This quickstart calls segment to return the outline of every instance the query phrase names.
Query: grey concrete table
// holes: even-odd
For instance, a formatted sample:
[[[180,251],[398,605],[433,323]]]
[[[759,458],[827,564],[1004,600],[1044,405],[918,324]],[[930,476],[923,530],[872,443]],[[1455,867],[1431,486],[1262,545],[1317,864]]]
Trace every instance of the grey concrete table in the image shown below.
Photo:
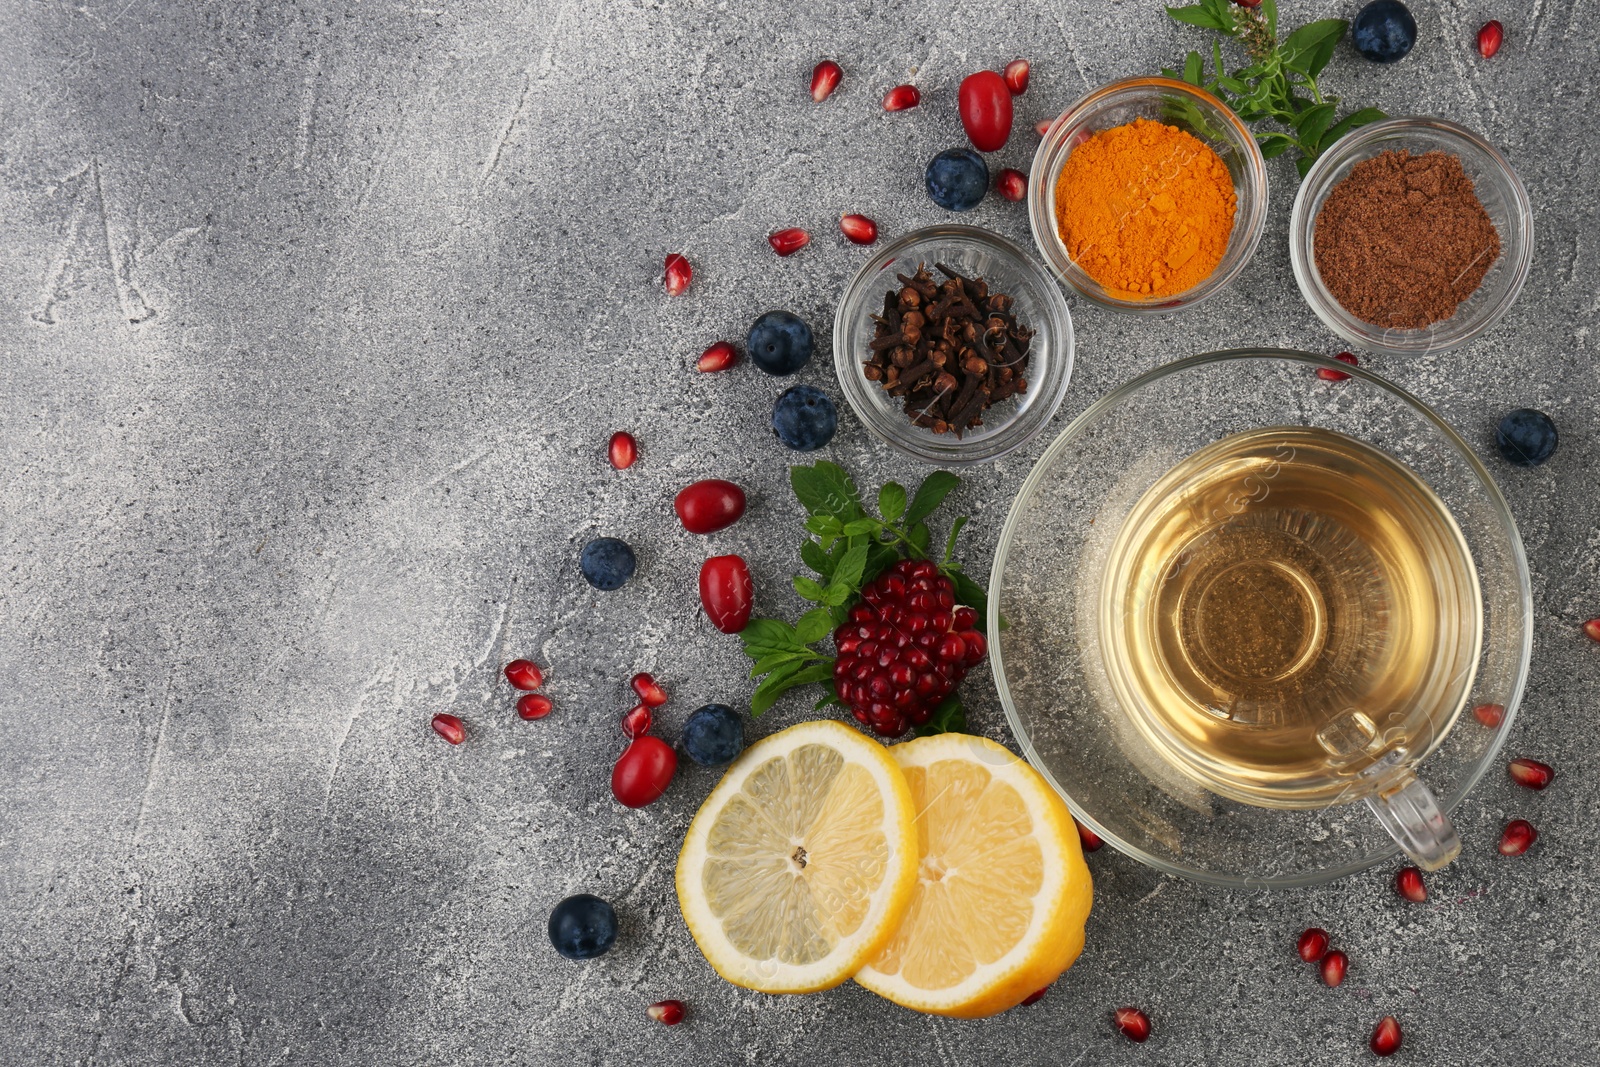
[[[1519,519],[1534,572],[1536,648],[1532,685],[1510,749],[1551,761],[1561,777],[1540,796],[1493,775],[1458,813],[1467,852],[1419,907],[1395,899],[1385,869],[1311,891],[1226,893],[1159,876],[1108,849],[1092,858],[1097,900],[1082,961],[1039,1005],[980,1023],[921,1018],[850,986],[805,999],[756,996],[715,979],[681,925],[670,879],[678,841],[715,775],[690,765],[656,807],[621,811],[607,789],[629,673],[653,668],[674,693],[660,720],[669,738],[698,703],[748,697],[741,652],[698,616],[692,581],[707,546],[748,556],[768,607],[786,612],[798,521],[766,415],[779,385],[747,366],[721,377],[690,373],[693,355],[777,305],[827,327],[836,293],[864,254],[835,235],[838,214],[863,210],[892,235],[945,217],[919,191],[923,161],[961,140],[953,96],[965,73],[1029,55],[1035,78],[1000,164],[1027,167],[1033,126],[1100,82],[1170,63],[1195,39],[1150,4],[843,4],[426,0],[277,3],[9,0],[0,47],[0,606],[0,917],[0,1060],[8,1064],[868,1063],[1207,1064],[1360,1062],[1377,1016],[1401,1015],[1410,1063],[1592,1062],[1600,1058],[1597,716],[1600,652],[1578,629],[1600,606],[1596,439],[1598,8],[1582,0],[1417,2],[1422,41],[1412,58],[1382,70],[1342,47],[1326,80],[1353,101],[1461,120],[1501,146],[1526,180],[1537,210],[1537,260],[1520,304],[1499,327],[1461,352],[1373,365],[1436,406],[1486,453],[1503,409],[1537,405],[1561,424],[1562,452],[1538,471],[1494,467]],[[1287,264],[1286,218],[1296,178],[1277,161],[1267,239],[1237,285],[1193,315],[1141,322],[1075,303],[1080,366],[1055,429],[1114,384],[1187,352],[1248,344],[1337,349],[1298,297]],[[619,948],[587,966],[556,958],[543,932],[551,904],[580,889],[611,898],[623,918]],[[733,475],[752,490],[752,514],[708,543],[684,534],[669,517],[674,490],[707,475]],[[1007,505],[1050,434],[1022,454],[972,474],[957,499],[973,515],[968,558],[984,570]],[[577,579],[576,548],[598,532],[630,538],[642,573],[622,594],[598,595]],[[517,720],[497,667],[517,653],[547,664],[557,712],[537,724]],[[848,417],[825,455],[872,479],[920,475]],[[1308,923],[1329,927],[1354,962],[1343,988],[1322,989],[1289,949]],[[663,255],[686,249],[698,271],[689,297],[669,302],[657,281]],[[1145,1006],[1157,1035],[1140,1048],[1113,1033],[1106,1013],[1120,1002]],[[1543,837],[1521,861],[1494,854],[1500,824],[1527,815]],[[1009,741],[987,673],[968,682],[976,728]],[[826,55],[844,64],[844,86],[822,107],[803,92],[811,64]],[[1026,241],[1023,210],[991,197],[968,219]],[[604,463],[605,437],[619,427],[640,435],[641,463],[620,475]],[[670,1031],[645,1019],[645,1004],[671,995],[691,1004],[692,1021]],[[793,224],[818,235],[799,256],[776,260],[763,237]],[[908,78],[923,87],[921,110],[885,116],[878,95]],[[1470,49],[1476,25],[1504,19],[1506,49],[1489,63]],[[440,709],[465,718],[471,739],[452,750],[427,730]],[[1281,3],[1289,21],[1354,12],[1355,2]],[[797,700],[758,722],[754,736],[805,716]],[[799,379],[833,388],[827,345]]]

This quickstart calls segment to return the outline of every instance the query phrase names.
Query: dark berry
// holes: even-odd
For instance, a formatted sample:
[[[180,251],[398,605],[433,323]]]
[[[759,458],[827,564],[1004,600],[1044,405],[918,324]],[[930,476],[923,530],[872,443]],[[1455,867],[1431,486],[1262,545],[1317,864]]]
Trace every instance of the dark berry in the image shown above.
[[[681,732],[681,739],[685,751],[695,762],[708,766],[724,765],[736,758],[744,749],[744,726],[742,717],[731,707],[714,703],[702,706],[690,715]]]
[[[809,385],[798,385],[785,390],[778,398],[774,406],[772,420],[774,433],[785,446],[798,451],[813,451],[826,445],[834,434],[837,426],[837,412],[833,401],[821,390]]]
[[[750,359],[763,371],[778,376],[793,374],[807,363],[813,353],[813,337],[811,329],[803,319],[787,311],[775,310],[761,315],[751,327],[747,337],[747,349]]]
[[[634,553],[628,543],[616,538],[604,537],[592,540],[585,545],[581,553],[580,564],[584,576],[595,588],[606,591],[618,589],[633,575],[636,565]]]
[[[591,959],[602,955],[610,949],[616,940],[618,925],[616,913],[610,904],[600,898],[587,894],[577,894],[563,900],[552,910],[548,925],[549,937],[557,952],[565,958],[577,960]]]
[[[1521,408],[1510,412],[1501,419],[1496,430],[1496,444],[1501,454],[1507,461],[1519,466],[1528,467],[1538,466],[1546,461],[1555,453],[1558,443],[1558,434],[1554,422],[1544,413],[1535,409]]]
[[[932,200],[939,206],[951,211],[966,211],[976,207],[982,200],[989,186],[989,174],[987,164],[974,149],[964,147],[951,149],[936,155],[928,164],[925,177],[927,190]]]
[[[1352,42],[1357,51],[1370,60],[1382,63],[1393,63],[1407,55],[1415,43],[1417,32],[1416,22],[1405,4],[1395,0],[1373,0],[1358,13],[1352,23]]]

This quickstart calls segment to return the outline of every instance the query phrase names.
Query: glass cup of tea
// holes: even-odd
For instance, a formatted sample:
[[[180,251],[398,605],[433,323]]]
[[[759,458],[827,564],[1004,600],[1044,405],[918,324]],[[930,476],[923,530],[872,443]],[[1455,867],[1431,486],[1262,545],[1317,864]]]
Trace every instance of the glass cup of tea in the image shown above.
[[[1248,350],[1201,355],[1166,365],[1114,391],[1080,416],[1042,456],[1012,507],[996,556],[989,599],[992,661],[1003,705],[1026,755],[1062,793],[1077,816],[1112,844],[1156,867],[1200,880],[1251,886],[1308,884],[1363,869],[1401,850],[1427,870],[1448,864],[1462,847],[1448,814],[1495,759],[1526,682],[1532,603],[1525,557],[1506,504],[1468,445],[1422,402],[1369,372],[1302,352]],[[1487,727],[1467,710],[1487,703],[1503,708]]]

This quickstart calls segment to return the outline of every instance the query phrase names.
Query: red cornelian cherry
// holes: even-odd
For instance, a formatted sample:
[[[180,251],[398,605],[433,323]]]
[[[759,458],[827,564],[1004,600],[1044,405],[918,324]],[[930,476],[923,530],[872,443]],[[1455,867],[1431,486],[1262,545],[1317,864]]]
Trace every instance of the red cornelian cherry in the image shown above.
[[[1316,927],[1306,929],[1300,936],[1297,943],[1297,951],[1301,959],[1306,962],[1313,963],[1321,961],[1327,954],[1329,946],[1329,936],[1325,930]]]
[[[1321,961],[1320,974],[1323,983],[1331,988],[1340,985],[1344,979],[1348,964],[1348,957],[1341,951],[1335,950],[1326,954]]]
[[[516,689],[524,691],[536,690],[541,687],[544,679],[539,667],[527,659],[516,659],[507,664],[504,669],[505,678]]]
[[[1319,368],[1316,375],[1323,380],[1333,382],[1346,380],[1351,376],[1346,373],[1327,368]],[[1359,365],[1357,357],[1353,354],[1347,351],[1338,353],[1331,358],[1353,366]]]
[[[1427,893],[1421,870],[1415,866],[1409,865],[1401,868],[1395,873],[1394,886],[1396,893],[1403,898],[1414,903],[1426,902]]]
[[[641,702],[628,711],[622,719],[622,730],[629,739],[636,739],[648,733],[651,727],[653,719],[651,708],[646,704]]]
[[[817,64],[812,73],[810,92],[812,99],[819,103],[827,99],[837,87],[842,77],[842,68],[834,60],[826,59]]]
[[[1050,986],[1046,986],[1037,990],[1030,994],[1021,1001],[1019,1006],[1027,1006],[1036,1003],[1043,998],[1049,992]]]
[[[794,227],[774,232],[768,236],[768,241],[775,253],[781,257],[790,256],[808,244],[810,240],[810,235],[805,229]]]
[[[877,238],[877,224],[871,219],[861,214],[849,214],[842,217],[840,221],[840,229],[844,236],[854,244],[867,245],[874,243]]]
[[[674,497],[674,509],[686,531],[697,534],[709,534],[730,526],[743,515],[747,501],[745,493],[737,484],[721,479],[705,479],[693,483],[683,489]]]
[[[1372,1052],[1381,1057],[1391,1056],[1400,1049],[1402,1044],[1402,1034],[1400,1026],[1396,1018],[1391,1015],[1382,1018],[1375,1027],[1369,1042],[1369,1046]]]
[[[685,1017],[685,1007],[681,1001],[675,1000],[666,1000],[650,1005],[648,1009],[649,1018],[668,1026],[673,1026],[683,1021]]]
[[[1116,1009],[1113,1016],[1114,1025],[1127,1038],[1140,1044],[1149,1038],[1151,1029],[1148,1017],[1142,1010],[1130,1006]]]
[[[651,674],[644,672],[638,672],[630,680],[631,687],[642,703],[652,708],[664,705],[668,699],[666,692],[656,682]]]
[[[709,558],[701,567],[699,578],[699,589],[703,608],[713,625],[723,633],[733,634],[742,631],[750,619],[753,603],[753,584],[747,564],[740,556],[732,554]]]
[[[547,716],[553,708],[553,703],[549,698],[541,694],[533,693],[526,693],[517,700],[516,708],[519,716],[525,720],[536,720]]]
[[[1500,704],[1481,704],[1474,708],[1474,715],[1481,724],[1490,729],[1497,728],[1504,719],[1505,708]]]
[[[1517,819],[1511,821],[1505,826],[1498,847],[1500,854],[1508,856],[1519,856],[1525,853],[1538,838],[1537,830],[1527,820]]]
[[[1242,7],[1252,9],[1259,7],[1263,0],[1233,0],[1234,3]]]
[[[882,99],[883,110],[890,112],[896,112],[915,107],[920,103],[920,91],[914,86],[908,84],[898,86],[888,91]]]
[[[1497,20],[1491,20],[1481,27],[1477,35],[1477,47],[1481,56],[1485,58],[1491,58],[1500,50],[1504,37],[1504,28],[1501,22]]]
[[[1525,787],[1536,790],[1542,790],[1550,784],[1554,776],[1553,768],[1542,762],[1527,758],[1519,758],[1509,761],[1508,771],[1513,780]]]
[[[433,730],[441,737],[452,745],[460,745],[465,739],[465,731],[463,721],[456,716],[444,713],[434,715],[431,722]]]
[[[705,373],[718,372],[729,369],[737,363],[739,356],[737,349],[728,341],[718,341],[706,349],[697,360],[696,369]]]
[[[1600,617],[1586,621],[1583,625],[1583,629],[1586,635],[1593,640],[1600,643]]]
[[[689,262],[682,254],[671,254],[665,258],[664,286],[668,296],[675,297],[683,294],[691,283],[693,271]]]
[[[1093,831],[1075,819],[1074,820],[1080,839],[1083,852],[1094,852],[1103,847],[1104,841]]]
[[[1030,64],[1028,60],[1022,59],[1016,59],[1006,65],[1002,77],[1007,87],[1013,95],[1022,95],[1027,91],[1030,74]]]
[[[632,741],[614,766],[611,782],[614,796],[622,804],[631,808],[640,808],[655,802],[665,793],[675,773],[677,758],[672,748],[658,738],[650,735],[644,735]]]
[[[1028,179],[1026,175],[1021,172],[1011,168],[1005,168],[1000,171],[997,177],[996,186],[997,190],[1004,199],[1014,202],[1022,201],[1026,197]]]
[[[610,439],[608,451],[609,461],[616,470],[627,470],[636,462],[638,455],[637,443],[633,435],[625,431],[616,431]]]

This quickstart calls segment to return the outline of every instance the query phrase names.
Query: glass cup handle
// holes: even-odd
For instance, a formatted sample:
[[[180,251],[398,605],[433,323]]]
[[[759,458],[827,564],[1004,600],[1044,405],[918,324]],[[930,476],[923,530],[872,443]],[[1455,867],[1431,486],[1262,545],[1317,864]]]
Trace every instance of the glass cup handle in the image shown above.
[[[1407,855],[1424,871],[1436,871],[1454,860],[1460,854],[1461,842],[1453,825],[1430,790],[1407,767],[1401,766],[1396,774],[1393,769],[1380,786],[1366,795],[1366,802],[1380,822]]]

